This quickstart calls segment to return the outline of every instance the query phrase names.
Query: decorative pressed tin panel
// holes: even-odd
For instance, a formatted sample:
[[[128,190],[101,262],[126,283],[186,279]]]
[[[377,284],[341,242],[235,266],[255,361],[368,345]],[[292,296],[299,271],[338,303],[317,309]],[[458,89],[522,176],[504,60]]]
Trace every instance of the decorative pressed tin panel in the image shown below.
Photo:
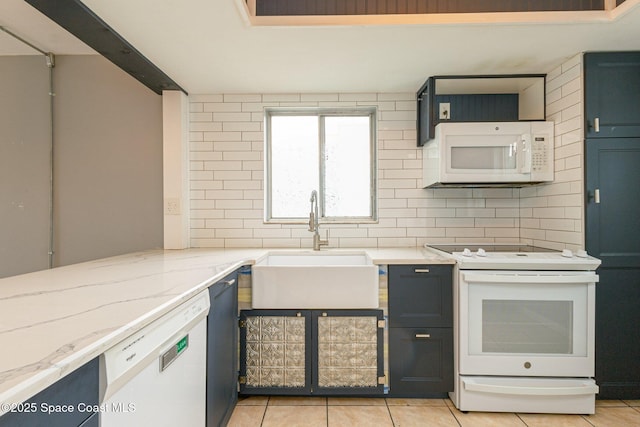
[[[384,364],[383,345],[384,319],[383,310],[241,310],[240,315],[240,371],[239,382],[241,394],[302,395],[371,395],[384,393]]]
[[[318,386],[323,388],[334,387],[376,387],[378,383],[378,360],[377,317],[373,316],[369,317],[358,316],[350,317],[329,317],[320,316],[318,320]]]
[[[252,316],[246,318],[246,385],[250,387],[288,387],[292,388],[305,386],[305,318],[289,316]]]

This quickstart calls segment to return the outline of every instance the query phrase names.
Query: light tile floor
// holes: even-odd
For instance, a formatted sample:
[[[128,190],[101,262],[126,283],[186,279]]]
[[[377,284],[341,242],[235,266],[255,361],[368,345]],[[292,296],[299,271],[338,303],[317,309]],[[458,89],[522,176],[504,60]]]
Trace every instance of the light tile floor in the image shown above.
[[[352,398],[298,397],[271,397],[255,396],[240,400],[229,422],[228,427],[293,427],[297,426],[310,427],[414,427],[525,427],[640,427],[640,400],[625,401],[617,400],[596,401],[596,414],[587,416],[568,415],[469,412],[465,414],[457,410],[449,399]]]

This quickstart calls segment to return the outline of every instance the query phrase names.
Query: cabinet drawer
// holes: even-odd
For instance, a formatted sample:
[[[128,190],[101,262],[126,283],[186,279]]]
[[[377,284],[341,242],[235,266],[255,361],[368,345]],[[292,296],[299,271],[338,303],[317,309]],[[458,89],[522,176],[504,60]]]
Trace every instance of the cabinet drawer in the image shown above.
[[[436,393],[446,393],[453,390],[453,328],[389,328],[389,364],[390,386],[389,395],[399,397],[428,397]]]
[[[388,271],[389,317],[390,327],[451,327],[453,323],[452,292],[452,265],[390,265]]]

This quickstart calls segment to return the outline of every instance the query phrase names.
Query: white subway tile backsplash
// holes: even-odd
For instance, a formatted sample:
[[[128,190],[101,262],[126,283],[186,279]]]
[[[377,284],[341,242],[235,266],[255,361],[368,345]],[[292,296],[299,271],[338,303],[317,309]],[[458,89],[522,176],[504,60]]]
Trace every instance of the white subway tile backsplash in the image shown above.
[[[485,199],[471,198],[458,199],[456,198],[449,198],[446,202],[446,207],[455,208],[484,208],[486,204]]]
[[[225,122],[221,125],[223,125],[222,130],[226,132],[247,131],[251,131],[253,132],[262,130],[262,123],[258,122],[253,122],[249,121],[247,122]]]
[[[437,227],[450,228],[454,227],[469,228],[475,226],[475,218],[438,218],[434,220]]]
[[[206,112],[242,112],[242,103],[222,102],[216,102],[214,103],[203,103],[203,111]]]
[[[203,169],[206,170],[237,170],[241,169],[242,162],[238,161],[226,161],[220,160],[218,161],[206,161],[202,162],[204,166]]]
[[[380,113],[380,120],[384,122],[385,121],[396,121],[400,120],[407,121],[416,119],[416,115],[415,111],[384,111]]]
[[[244,122],[251,121],[253,113],[245,112],[213,112],[213,122]]]
[[[520,209],[516,208],[506,209],[508,208],[496,208],[495,211],[496,215],[494,216],[499,217],[511,217],[515,218],[519,217],[520,213]]]
[[[456,212],[455,217],[472,217],[476,218],[495,217],[495,209],[487,208],[484,209],[480,208],[456,208],[455,211]]]
[[[300,94],[300,100],[303,104],[305,102],[316,101],[323,101],[340,102],[339,94],[335,93],[336,94],[326,93],[315,93],[311,94]]]
[[[225,131],[213,132],[203,131],[203,137],[204,141],[211,141],[215,142],[220,141],[241,141],[242,132],[231,132]]]
[[[267,102],[290,102],[295,103],[300,101],[300,94],[262,94],[262,101],[266,103]]]
[[[223,102],[224,98],[222,94],[193,94],[189,95],[189,101],[192,103],[216,102]]]
[[[347,101],[360,102],[377,101],[377,93],[342,93],[338,95],[340,102]]]
[[[379,101],[415,101],[416,99],[415,93],[378,93],[377,95]]]
[[[413,247],[417,246],[416,239],[411,237],[401,238],[396,238],[382,237],[377,239],[379,247]]]
[[[191,122],[189,128],[190,132],[196,132],[217,131],[222,131],[222,124],[213,122]]]
[[[189,117],[190,122],[211,122],[212,120],[212,115],[211,113],[201,112],[196,113],[192,112]]]
[[[190,100],[190,167],[192,247],[277,247],[288,248],[311,247],[312,240],[306,224],[265,224],[263,219],[264,191],[264,107],[346,106],[375,106],[377,110],[378,198],[378,222],[358,224],[322,224],[321,231],[329,235],[331,247],[388,247],[421,245],[427,242],[481,241],[493,242],[525,240],[559,246],[564,237],[568,246],[581,238],[581,208],[582,114],[581,61],[578,55],[567,62],[573,64],[565,70],[559,66],[547,75],[547,116],[556,121],[556,153],[559,167],[557,183],[522,189],[501,188],[473,189],[421,189],[422,165],[422,149],[416,146],[416,102],[414,93],[348,93],[191,95]]]
[[[481,237],[485,237],[485,230],[482,228],[461,228],[455,227],[457,228],[446,228],[445,236],[454,238],[457,237],[462,237],[471,240],[475,242],[474,238]]]
[[[415,100],[412,100],[408,101],[396,101],[395,104],[395,109],[398,111],[412,111],[414,112],[414,116],[415,118],[415,113],[417,108]]]
[[[512,238],[517,240],[520,235],[518,227],[510,227],[506,228],[485,228],[485,237],[500,238]]]

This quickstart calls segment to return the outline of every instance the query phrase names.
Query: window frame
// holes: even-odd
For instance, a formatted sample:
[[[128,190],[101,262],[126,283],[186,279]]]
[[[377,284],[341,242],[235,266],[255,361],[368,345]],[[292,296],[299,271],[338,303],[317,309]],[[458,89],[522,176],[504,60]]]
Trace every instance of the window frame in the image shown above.
[[[264,164],[264,222],[275,224],[308,224],[308,217],[293,218],[273,217],[272,212],[272,202],[271,161],[272,157],[271,144],[271,116],[317,116],[319,120],[318,138],[319,150],[319,180],[318,197],[319,222],[327,224],[372,224],[378,222],[377,187],[377,108],[373,106],[365,107],[337,108],[307,107],[289,108],[275,107],[265,108],[264,113],[264,151],[265,155]],[[324,119],[327,115],[340,117],[349,116],[369,117],[370,153],[370,216],[351,216],[325,217],[325,202],[324,191],[325,169],[324,154],[325,150]]]

